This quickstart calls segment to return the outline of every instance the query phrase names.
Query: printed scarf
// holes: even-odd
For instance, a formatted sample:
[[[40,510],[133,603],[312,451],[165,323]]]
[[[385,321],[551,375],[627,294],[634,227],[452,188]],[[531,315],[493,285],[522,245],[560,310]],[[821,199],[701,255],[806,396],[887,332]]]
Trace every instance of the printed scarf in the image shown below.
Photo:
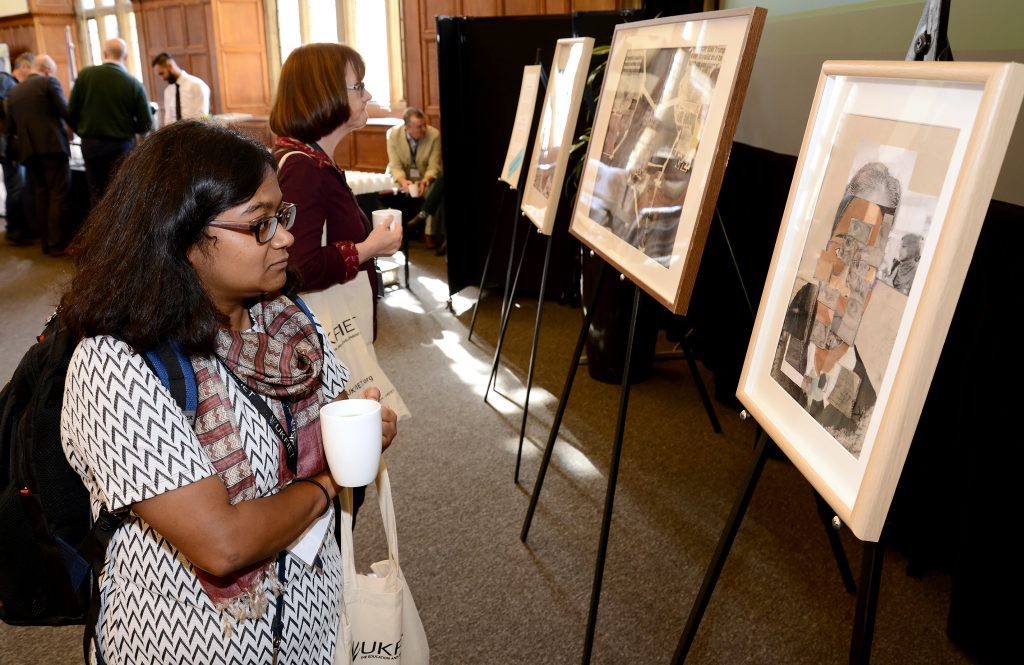
[[[320,406],[330,400],[320,388],[323,354],[320,338],[312,321],[287,297],[279,296],[258,302],[250,311],[256,325],[248,331],[221,330],[218,334],[216,357],[196,357],[191,360],[195,371],[199,399],[194,429],[199,441],[226,488],[232,505],[257,497],[251,463],[244,449],[226,386],[217,366],[220,362],[259,395],[275,399],[267,401],[283,428],[287,430],[285,415],[279,400],[289,403],[298,443],[297,476],[311,476],[322,471],[326,465],[318,419]],[[267,559],[224,577],[218,577],[200,569],[194,569],[200,582],[221,614],[225,633],[230,634],[232,629],[227,616],[238,622],[263,616],[267,608],[264,583],[276,594],[281,594],[280,585],[273,570],[273,560]],[[278,488],[285,485],[294,477],[287,467],[284,443],[279,441],[279,459]]]

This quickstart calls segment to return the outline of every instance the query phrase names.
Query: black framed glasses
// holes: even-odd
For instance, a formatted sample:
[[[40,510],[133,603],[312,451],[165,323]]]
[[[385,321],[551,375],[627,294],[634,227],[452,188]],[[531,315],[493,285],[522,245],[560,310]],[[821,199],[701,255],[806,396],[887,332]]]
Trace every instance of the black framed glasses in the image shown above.
[[[283,203],[274,215],[257,219],[247,223],[243,222],[234,222],[219,220],[213,220],[209,222],[209,226],[242,232],[252,233],[259,244],[264,244],[272,240],[275,235],[279,225],[283,225],[285,230],[290,230],[294,224],[297,210],[295,204],[289,203]]]
[[[360,94],[365,91],[366,87],[365,82],[360,81],[354,84],[345,84],[345,87],[347,90],[356,92]]]

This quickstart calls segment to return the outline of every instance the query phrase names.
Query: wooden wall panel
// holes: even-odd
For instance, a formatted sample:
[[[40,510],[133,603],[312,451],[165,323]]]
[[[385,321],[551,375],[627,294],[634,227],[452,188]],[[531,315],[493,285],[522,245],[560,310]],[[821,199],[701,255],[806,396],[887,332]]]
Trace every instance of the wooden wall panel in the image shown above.
[[[60,82],[66,98],[70,95],[70,73],[68,65],[68,54],[65,36],[65,27],[72,26],[72,39],[75,40],[77,29],[74,15],[43,15],[36,17],[37,53],[45,53],[51,56],[57,65],[56,77]]]
[[[25,51],[35,52],[35,35],[34,22],[30,16],[22,16],[15,19],[6,19],[0,20],[0,42],[8,44],[13,66],[13,58]]]
[[[570,0],[546,0],[544,13],[549,14],[567,14],[570,10]]]
[[[215,10],[217,14],[220,42],[220,46],[243,47],[250,47],[258,46],[263,40],[263,24],[262,3],[258,0],[223,0],[215,3]]]
[[[162,12],[168,50],[180,50],[187,45],[187,35],[186,14],[182,6],[164,7]]]
[[[148,63],[156,54],[168,50],[167,35],[164,28],[165,22],[162,8],[150,8],[145,5],[141,5],[142,21],[137,15],[137,24],[141,32],[140,37],[140,52]]]
[[[74,4],[72,0],[31,0],[29,4],[29,10],[32,15],[51,14],[66,14],[74,15]]]
[[[266,80],[266,66],[262,54],[251,52],[232,52],[224,51],[220,58],[222,63],[221,70],[224,82],[223,91],[223,104],[226,112],[234,112],[258,114],[266,114],[269,110],[269,92],[254,84],[262,78]]]
[[[402,9],[402,37],[404,57],[403,69],[406,100],[407,104],[419,107],[423,106],[422,42],[421,17],[422,12],[418,0],[403,0]]]
[[[354,163],[353,170],[377,172],[383,172],[386,168],[388,161],[386,146],[386,132],[388,128],[370,125],[353,133]]]
[[[504,0],[504,15],[512,16],[515,15],[537,15],[545,13],[545,6],[544,0]]]
[[[207,5],[185,5],[185,24],[187,29],[185,43],[190,48],[205,48],[209,38],[207,29],[209,24],[206,19]]]
[[[438,15],[459,15],[462,13],[459,0],[412,0],[412,2],[420,4],[423,11],[419,12],[421,19],[420,26],[423,31],[433,32],[435,29],[434,17]]]
[[[261,0],[213,0],[212,7],[218,71],[223,112],[249,113],[255,115],[267,115],[271,100],[267,59],[266,40],[263,24],[263,4]]]
[[[488,16],[500,16],[502,13],[498,0],[462,0],[461,14],[467,16],[483,17]]]

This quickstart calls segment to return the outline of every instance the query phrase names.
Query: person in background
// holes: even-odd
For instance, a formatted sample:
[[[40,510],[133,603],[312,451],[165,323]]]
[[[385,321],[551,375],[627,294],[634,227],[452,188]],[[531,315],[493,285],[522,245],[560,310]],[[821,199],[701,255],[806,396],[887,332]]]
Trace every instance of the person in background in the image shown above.
[[[6,226],[5,237],[8,244],[23,246],[30,244],[37,237],[37,233],[30,223],[24,193],[26,187],[25,168],[18,162],[16,145],[7,138],[6,97],[14,86],[27,79],[30,73],[35,56],[32,52],[24,52],[15,58],[12,73],[0,72],[0,166],[3,170],[4,184],[6,196],[5,207]]]
[[[414,198],[428,195],[441,173],[441,148],[439,131],[428,124],[426,117],[420,109],[413,107],[408,107],[403,115],[404,124],[392,128],[387,132],[386,142],[389,161],[388,171],[402,190]],[[441,231],[440,224],[433,215],[426,216],[425,241],[427,246],[433,248],[439,244]]]
[[[81,340],[69,364],[61,420],[64,453],[89,492],[93,514],[127,511],[123,525],[112,534],[100,580],[100,612],[88,662],[333,665],[343,577],[336,539],[325,529],[311,543],[316,554],[308,564],[288,549],[313,522],[329,514],[338,487],[327,469],[319,421],[319,407],[343,395],[348,372],[325,342],[324,329],[288,296],[296,277],[288,268],[295,208],[283,200],[271,154],[261,144],[214,123],[185,119],[153,133],[126,158],[84,226],[75,252],[76,272],[61,302],[61,319]],[[174,341],[190,360],[200,396],[193,426],[139,354],[163,341]],[[394,412],[382,406],[382,447],[388,447],[397,432]],[[296,447],[287,449],[285,428],[296,436]],[[369,390],[362,397],[380,399]]]
[[[103,44],[103,64],[82,68],[71,91],[69,106],[71,125],[82,139],[82,148],[91,203],[95,206],[103,194],[117,164],[135,146],[135,137],[149,131],[152,126],[152,115],[146,93],[141,83],[128,72],[125,66],[127,58],[127,44],[121,38],[111,38]]]
[[[71,180],[69,157],[68,107],[59,81],[55,78],[56,64],[49,55],[41,54],[34,59],[30,74],[25,81],[12,88],[7,98],[7,136],[17,141],[18,150],[17,158],[27,169],[33,200],[36,231],[41,236],[43,253],[58,256],[64,254],[70,240],[71,230],[67,228],[66,206]]]
[[[181,119],[207,117],[210,112],[210,88],[203,80],[184,71],[169,53],[163,52],[154,57],[151,64],[157,74],[167,85],[164,90],[164,111],[162,127]]]
[[[360,54],[342,44],[315,43],[296,48],[284,63],[269,120],[271,129],[277,136],[274,153],[280,164],[278,176],[285,198],[296,204],[298,211],[294,229],[295,242],[288,259],[301,274],[303,291],[317,291],[354,279],[362,270],[368,275],[374,294],[381,295],[373,258],[380,256],[390,256],[401,247],[402,225],[383,224],[374,229],[360,208],[342,170],[333,159],[335,148],[350,133],[364,126],[368,119],[367,106],[372,96],[363,83],[365,66]]]

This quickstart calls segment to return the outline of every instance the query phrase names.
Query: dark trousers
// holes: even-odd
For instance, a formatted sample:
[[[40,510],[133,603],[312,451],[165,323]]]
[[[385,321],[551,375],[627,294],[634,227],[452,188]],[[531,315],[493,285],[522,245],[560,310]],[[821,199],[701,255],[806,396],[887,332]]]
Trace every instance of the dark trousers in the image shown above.
[[[25,195],[26,183],[25,168],[13,160],[4,159],[0,161],[3,172],[6,195],[6,230],[8,238],[14,240],[27,240],[36,234],[28,221],[26,202],[29,197]]]
[[[134,139],[82,138],[82,149],[86,173],[86,180],[90,195],[90,206],[95,206],[102,197],[113,174],[119,162],[134,146]]]
[[[68,155],[60,153],[33,155],[26,163],[34,205],[34,214],[36,229],[41,238],[44,251],[54,248],[62,249],[70,240],[66,225],[66,209],[71,177]]]

